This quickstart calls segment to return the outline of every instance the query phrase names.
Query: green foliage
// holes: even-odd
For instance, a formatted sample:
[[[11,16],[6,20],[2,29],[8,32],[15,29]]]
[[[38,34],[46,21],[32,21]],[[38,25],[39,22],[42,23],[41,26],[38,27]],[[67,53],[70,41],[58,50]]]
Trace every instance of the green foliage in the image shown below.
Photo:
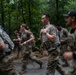
[[[76,0],[70,0],[69,2],[68,0],[68,5],[65,6],[65,10],[68,11],[72,10],[76,10]]]
[[[3,17],[4,19],[5,30],[7,30],[9,32],[11,29],[11,34],[9,35],[12,35],[14,31],[14,30],[19,29],[20,24],[24,23],[24,22],[29,26],[31,30],[34,34],[36,38],[36,40],[39,36],[39,30],[42,28],[41,19],[42,14],[47,13],[51,15],[51,23],[56,24],[58,23],[56,22],[60,22],[58,21],[62,22],[63,26],[65,26],[64,17],[63,19],[63,14],[66,13],[71,10],[76,10],[76,0],[3,0],[3,3],[1,2],[2,0],[0,0],[0,23],[2,23],[2,12],[5,14],[4,15]],[[2,5],[4,9],[3,11],[1,10],[1,5]]]

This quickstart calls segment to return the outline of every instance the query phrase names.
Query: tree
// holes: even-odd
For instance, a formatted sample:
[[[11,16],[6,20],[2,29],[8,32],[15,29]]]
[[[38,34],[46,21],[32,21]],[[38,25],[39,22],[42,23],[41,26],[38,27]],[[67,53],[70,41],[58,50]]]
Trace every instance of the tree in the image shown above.
[[[65,11],[76,10],[76,0],[69,0],[67,5],[65,7]]]
[[[4,11],[3,0],[0,1],[1,9],[1,24],[4,28]]]

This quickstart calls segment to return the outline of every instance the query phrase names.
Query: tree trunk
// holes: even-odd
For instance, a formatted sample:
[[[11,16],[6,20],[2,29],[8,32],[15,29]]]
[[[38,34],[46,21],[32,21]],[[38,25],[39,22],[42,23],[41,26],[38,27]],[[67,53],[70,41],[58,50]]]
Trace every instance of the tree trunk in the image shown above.
[[[21,6],[21,10],[23,21],[25,24],[24,12],[23,7],[22,0],[20,0]]]
[[[30,7],[31,1],[32,0],[28,1],[28,6],[29,14],[28,12],[29,18],[29,26],[31,26],[31,11]]]
[[[9,19],[8,20],[9,30],[9,34],[11,37],[11,20],[10,13],[10,9],[8,12],[8,17]]]
[[[1,23],[2,27],[6,27],[4,25],[4,9],[3,4],[3,0],[1,0]]]
[[[59,19],[59,13],[58,8],[59,10],[58,4],[58,0],[56,0],[56,13],[57,23]]]

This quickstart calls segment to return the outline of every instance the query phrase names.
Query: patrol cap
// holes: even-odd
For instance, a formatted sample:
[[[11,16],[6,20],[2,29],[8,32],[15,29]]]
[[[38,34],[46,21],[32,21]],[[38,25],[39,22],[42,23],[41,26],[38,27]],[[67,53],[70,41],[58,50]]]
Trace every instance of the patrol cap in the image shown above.
[[[68,14],[63,14],[63,16],[69,17],[67,16],[73,17],[73,15],[76,19],[76,10],[73,10],[67,13]]]

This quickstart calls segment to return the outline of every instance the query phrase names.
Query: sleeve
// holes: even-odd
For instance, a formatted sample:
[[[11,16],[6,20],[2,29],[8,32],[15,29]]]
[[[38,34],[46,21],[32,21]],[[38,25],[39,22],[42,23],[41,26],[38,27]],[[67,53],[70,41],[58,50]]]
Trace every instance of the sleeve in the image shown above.
[[[56,38],[56,32],[57,34],[56,29],[54,26],[51,26],[50,29],[50,34],[55,36]]]
[[[68,43],[68,45],[74,47],[75,37],[75,35],[73,34],[69,34],[67,39]]]
[[[27,31],[27,37],[31,37],[29,36],[33,35],[33,33],[29,31]]]
[[[63,32],[66,37],[68,37],[68,30],[66,29],[64,29],[64,32]]]

